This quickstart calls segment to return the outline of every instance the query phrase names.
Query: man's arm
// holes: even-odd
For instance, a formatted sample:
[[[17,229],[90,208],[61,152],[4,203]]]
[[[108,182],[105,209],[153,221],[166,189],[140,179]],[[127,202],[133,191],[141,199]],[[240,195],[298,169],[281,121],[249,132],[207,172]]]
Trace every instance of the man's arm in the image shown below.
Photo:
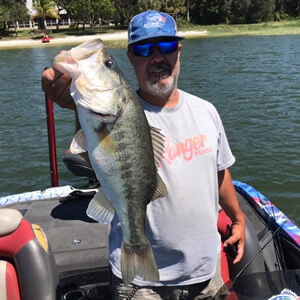
[[[221,206],[232,221],[232,234],[224,243],[225,248],[229,245],[237,244],[237,255],[233,262],[236,263],[240,261],[242,257],[244,252],[245,236],[245,217],[239,205],[235,190],[233,185],[231,176],[229,170],[225,168],[225,170],[218,172],[219,192],[219,202]]]

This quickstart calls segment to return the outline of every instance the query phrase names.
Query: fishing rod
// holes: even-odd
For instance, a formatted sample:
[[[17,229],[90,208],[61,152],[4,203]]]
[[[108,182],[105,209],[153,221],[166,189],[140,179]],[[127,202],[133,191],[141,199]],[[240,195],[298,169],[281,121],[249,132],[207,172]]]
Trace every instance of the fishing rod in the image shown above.
[[[245,193],[244,189],[241,185],[237,184],[236,189],[246,198],[251,197],[253,201],[246,201],[246,203],[252,207],[257,214],[263,224],[265,224],[265,229],[261,233],[265,232],[266,229],[268,229],[270,233],[266,237],[265,241],[261,240],[259,248],[256,253],[249,258],[244,266],[234,277],[235,278],[231,280],[232,286],[244,272],[248,269],[251,264],[264,249],[273,241],[274,257],[274,266],[277,265],[276,269],[281,270],[287,269],[285,258],[283,253],[282,242],[278,233],[280,229],[284,228],[285,224],[291,222],[290,219],[294,216],[300,205],[299,204],[292,213],[290,218],[283,215],[284,218],[279,223],[277,208],[260,193],[255,188],[251,191]],[[270,262],[265,265],[265,270],[272,270],[272,265]],[[251,182],[252,186],[255,186],[253,182],[253,178],[251,177],[246,180]],[[260,209],[257,208],[256,205],[260,205]],[[248,167],[246,164],[245,166],[247,169]]]
[[[59,186],[58,178],[57,159],[56,148],[55,127],[53,103],[49,97],[45,94],[46,116],[47,122],[48,139],[49,153],[50,164],[51,186],[55,187]],[[48,69],[47,66],[44,70],[44,71]]]
[[[232,281],[232,286],[233,286],[239,277],[246,271],[249,266],[260,253],[269,245],[271,241],[273,241],[275,237],[278,233],[279,231],[289,219],[286,219],[272,234],[268,241],[264,244],[264,246],[259,249],[256,254],[253,255],[238,274],[236,275]],[[300,204],[299,204],[294,211],[291,216],[292,218],[300,206]],[[285,267],[286,269],[286,266],[284,262]],[[271,225],[270,228],[272,228]]]
[[[258,200],[259,198],[259,203],[263,206],[264,218],[264,222],[268,227],[272,233],[272,235],[269,240],[265,245],[255,256],[255,257],[265,249],[267,245],[269,245],[273,240],[274,242],[274,253],[278,264],[281,268],[286,269],[286,264],[283,253],[282,246],[280,239],[280,236],[277,235],[277,233],[283,226],[287,221],[289,219],[286,219],[280,227],[278,227],[274,232],[274,225],[272,221],[273,220],[275,220],[276,216],[274,205],[271,205],[269,208],[267,205],[267,201],[261,197],[261,193],[257,192]],[[251,183],[253,187],[256,186],[252,177],[250,176]],[[268,210],[271,214],[271,218],[270,220],[270,216],[267,212]]]

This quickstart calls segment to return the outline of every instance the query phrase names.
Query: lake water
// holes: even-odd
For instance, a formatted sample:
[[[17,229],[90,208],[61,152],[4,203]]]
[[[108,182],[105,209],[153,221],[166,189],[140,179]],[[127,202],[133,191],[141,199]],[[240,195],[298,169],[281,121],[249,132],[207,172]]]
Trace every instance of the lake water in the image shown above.
[[[230,169],[234,179],[246,182],[256,188],[299,224],[300,220],[299,198],[300,190],[299,144],[300,133],[300,36],[265,36],[263,37],[236,37],[211,39],[207,38],[184,40],[179,84],[180,88],[212,102],[217,108],[223,120],[230,144],[238,162]],[[71,48],[70,47],[45,47],[28,49],[0,50],[0,196],[47,188],[50,184],[49,163],[44,95],[41,89],[41,74],[44,68],[50,66],[52,58],[62,49]],[[55,106],[59,179],[61,185],[69,184],[79,188],[85,184],[86,180],[72,175],[62,163],[62,158],[71,141],[74,129],[74,113]],[[124,49],[111,49],[132,85],[136,86],[135,76],[126,56]]]

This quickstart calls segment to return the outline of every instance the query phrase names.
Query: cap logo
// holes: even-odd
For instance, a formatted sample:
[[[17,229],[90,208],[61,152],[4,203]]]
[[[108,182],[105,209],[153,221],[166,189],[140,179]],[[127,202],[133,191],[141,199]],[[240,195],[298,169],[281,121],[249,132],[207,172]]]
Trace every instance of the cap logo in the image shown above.
[[[132,18],[128,27],[128,45],[146,40],[155,38],[160,37],[168,37],[178,41],[183,39],[183,37],[177,36],[177,28],[176,23],[173,17],[166,13],[162,12],[158,12],[155,10],[151,10],[140,13]]]
[[[162,16],[157,14],[157,15],[152,16],[147,18],[147,22],[144,24],[144,28],[160,28],[164,26],[166,21],[166,19]]]

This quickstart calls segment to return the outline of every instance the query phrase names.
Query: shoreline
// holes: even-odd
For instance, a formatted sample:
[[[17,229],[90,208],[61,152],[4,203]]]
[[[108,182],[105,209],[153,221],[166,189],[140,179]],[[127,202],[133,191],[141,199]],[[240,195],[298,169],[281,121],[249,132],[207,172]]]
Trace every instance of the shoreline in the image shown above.
[[[105,41],[127,41],[127,31],[121,31],[123,32],[110,33],[112,34],[107,33],[91,35],[72,36],[57,38],[52,38],[49,43],[42,43],[40,39],[36,40],[32,39],[18,39],[4,40],[0,40],[0,48],[9,48],[32,47],[40,47],[54,45],[56,45],[79,44],[92,39],[99,38]],[[203,31],[187,31],[181,32],[179,30],[178,35],[186,38],[191,37],[196,37],[205,36],[209,33],[205,30]]]
[[[210,38],[242,36],[259,36],[292,35],[300,35],[300,20],[296,20],[283,22],[276,22],[253,24],[227,25],[213,25],[200,28],[197,28],[189,30],[179,30],[178,35],[188,39],[205,37]],[[103,33],[84,35],[74,35],[59,37],[52,37],[49,43],[42,43],[41,41],[42,37],[37,39],[29,38],[7,38],[0,39],[0,50],[5,49],[16,49],[40,47],[45,47],[69,45],[78,45],[86,41],[98,38],[108,42],[106,47],[113,48],[127,47],[127,30],[123,30],[110,33]]]

